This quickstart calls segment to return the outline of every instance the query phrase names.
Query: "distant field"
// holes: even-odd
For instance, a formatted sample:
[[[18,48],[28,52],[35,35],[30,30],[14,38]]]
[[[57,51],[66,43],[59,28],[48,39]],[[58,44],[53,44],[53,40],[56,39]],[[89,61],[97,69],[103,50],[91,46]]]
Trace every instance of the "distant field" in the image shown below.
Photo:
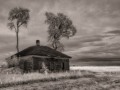
[[[72,60],[70,61],[70,65],[84,66],[120,66],[120,58],[83,58],[85,59]]]
[[[120,72],[120,66],[71,66],[70,69],[73,70],[87,70],[97,72]]]

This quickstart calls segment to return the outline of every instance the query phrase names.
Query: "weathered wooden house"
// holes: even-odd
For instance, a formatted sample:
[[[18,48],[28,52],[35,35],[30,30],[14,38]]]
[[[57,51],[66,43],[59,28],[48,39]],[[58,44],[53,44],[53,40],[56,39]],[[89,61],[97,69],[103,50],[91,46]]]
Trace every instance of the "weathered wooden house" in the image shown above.
[[[20,58],[19,67],[25,71],[30,72],[34,71],[38,71],[42,70],[42,69],[45,65],[46,67],[49,71],[56,72],[61,71],[65,71],[69,70],[69,60],[71,57],[64,54],[49,47],[45,46],[41,46],[39,40],[38,41],[37,39],[36,44],[37,45],[29,47],[23,50],[16,54],[15,54],[16,56],[20,56]],[[13,59],[12,58],[14,55],[10,57],[9,59]]]

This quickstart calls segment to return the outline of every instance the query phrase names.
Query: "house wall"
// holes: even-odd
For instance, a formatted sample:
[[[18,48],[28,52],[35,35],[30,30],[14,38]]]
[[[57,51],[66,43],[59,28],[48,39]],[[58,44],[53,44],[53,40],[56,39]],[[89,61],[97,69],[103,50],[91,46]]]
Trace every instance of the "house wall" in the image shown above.
[[[38,70],[42,69],[42,63],[44,60],[45,59],[38,57],[40,58],[36,57],[33,57],[33,70],[37,71]]]
[[[66,60],[63,60],[64,65],[64,69],[67,70],[69,70],[69,66],[70,68],[69,63],[69,59],[64,59]]]
[[[25,57],[21,58],[19,65],[20,68],[25,72],[33,72],[33,61],[32,57]]]
[[[43,66],[43,61],[48,70],[54,72],[65,71],[69,70],[69,59],[61,59],[49,58],[37,57],[33,57],[29,56],[31,57],[25,57],[21,58],[20,63],[19,65],[21,69],[22,69],[26,72],[39,71],[43,68],[42,64]]]
[[[63,71],[65,71],[69,70],[69,59],[57,59],[57,65],[56,70],[58,68]]]
[[[43,69],[42,68],[41,64],[42,66],[42,62],[44,62],[48,70],[49,68],[49,71],[54,71],[55,72],[60,71],[64,71],[69,70],[69,59],[61,59],[47,58],[33,57],[35,70],[39,69]]]

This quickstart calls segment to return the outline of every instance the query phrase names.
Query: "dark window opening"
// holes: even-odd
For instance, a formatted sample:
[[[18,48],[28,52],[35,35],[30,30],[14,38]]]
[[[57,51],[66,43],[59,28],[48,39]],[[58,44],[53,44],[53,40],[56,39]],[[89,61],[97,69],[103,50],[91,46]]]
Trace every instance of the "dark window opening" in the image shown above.
[[[64,63],[62,63],[62,70],[66,69],[65,68]]]

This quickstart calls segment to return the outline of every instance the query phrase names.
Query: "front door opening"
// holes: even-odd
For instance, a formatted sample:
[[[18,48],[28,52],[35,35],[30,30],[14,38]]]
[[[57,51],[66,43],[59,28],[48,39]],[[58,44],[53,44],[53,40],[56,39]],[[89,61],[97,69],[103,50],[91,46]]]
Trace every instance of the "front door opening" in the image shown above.
[[[64,70],[64,63],[62,63],[62,70]]]

